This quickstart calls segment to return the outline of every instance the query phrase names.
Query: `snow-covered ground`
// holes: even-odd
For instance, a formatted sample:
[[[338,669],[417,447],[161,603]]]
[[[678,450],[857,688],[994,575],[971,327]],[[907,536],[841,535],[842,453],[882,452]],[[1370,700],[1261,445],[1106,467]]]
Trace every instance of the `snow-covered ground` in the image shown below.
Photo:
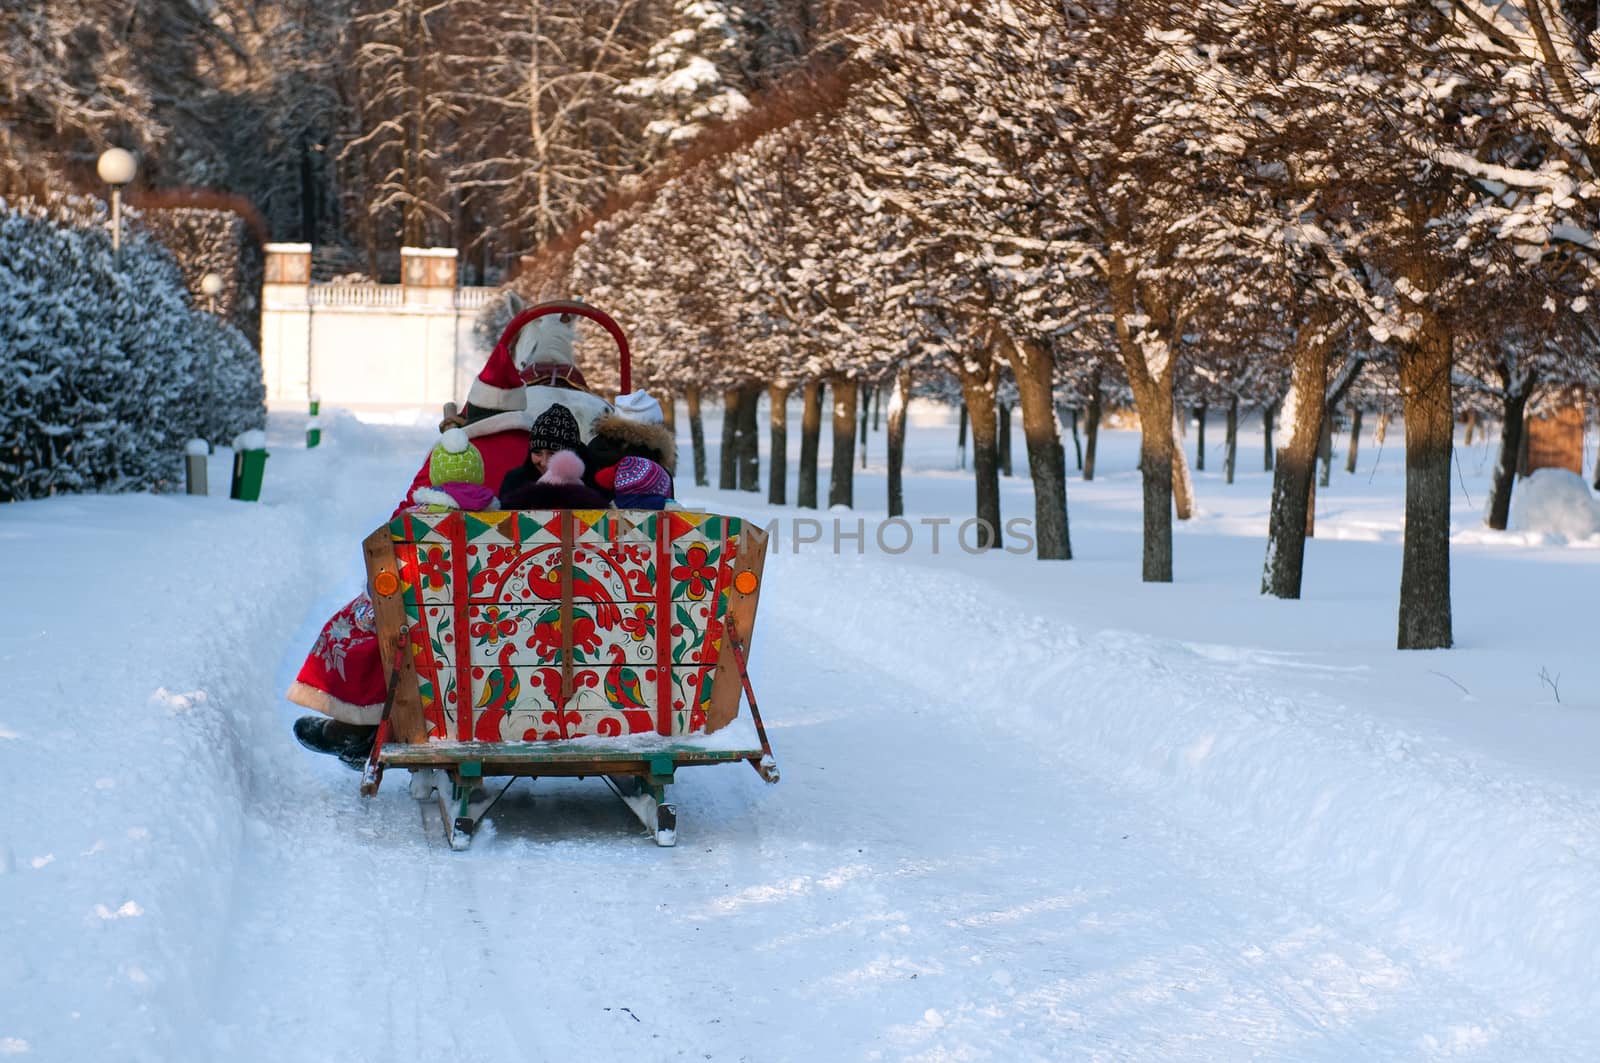
[[[1590,1059],[1600,1057],[1600,676],[1594,646],[1600,542],[1531,530],[1491,534],[1479,522],[1493,453],[1461,447],[1453,562],[1456,650],[1394,652],[1404,459],[1397,425],[1384,449],[1365,437],[1358,471],[1321,490],[1301,602],[1258,596],[1268,493],[1258,423],[1246,425],[1237,483],[1223,484],[1217,423],[1195,520],[1178,527],[1174,585],[1141,585],[1135,436],[1106,432],[1095,482],[1069,481],[1074,561],[963,552],[946,526],[936,555],[923,517],[966,518],[973,495],[944,412],[917,408],[909,439],[909,551],[880,551],[883,434],[874,434],[854,513],[804,513],[745,494],[690,488],[685,454],[679,494],[722,510],[780,522],[753,650],[754,682],[785,778],[771,789],[741,764],[679,774],[679,846],[660,850],[599,781],[517,783],[465,855],[429,836],[401,777],[364,802],[352,772],[295,746],[283,691],[323,619],[360,584],[359,538],[387,514],[429,445],[428,417],[326,415],[323,447],[303,450],[304,415],[276,412],[262,503],[166,496],[75,497],[0,507],[0,540],[9,563],[0,615],[0,770],[10,785],[0,833],[0,1054],[40,1060],[743,1059]],[[1025,474],[1003,484],[1006,517],[1032,514]],[[795,548],[793,518],[822,519],[822,543]],[[210,477],[224,495],[229,457],[221,452]]]

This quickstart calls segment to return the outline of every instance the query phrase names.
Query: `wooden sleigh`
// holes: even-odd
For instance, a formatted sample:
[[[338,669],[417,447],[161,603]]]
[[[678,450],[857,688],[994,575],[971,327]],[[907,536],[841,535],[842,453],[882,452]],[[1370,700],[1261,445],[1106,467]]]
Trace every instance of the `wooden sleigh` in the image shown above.
[[[601,776],[662,846],[675,844],[676,810],[666,793],[680,767],[746,761],[770,784],[779,777],[748,677],[748,649],[760,592],[767,535],[742,518],[703,512],[606,509],[401,513],[364,541],[368,583],[388,685],[385,709],[361,783],[362,794],[376,794],[386,767],[410,769],[413,797],[437,800],[451,848],[465,849],[483,817],[517,778]],[[611,320],[587,305],[555,303],[526,310],[508,330],[541,312],[571,312]],[[612,323],[623,359],[623,389],[628,389],[626,342]],[[739,716],[742,696],[750,705],[749,719]]]

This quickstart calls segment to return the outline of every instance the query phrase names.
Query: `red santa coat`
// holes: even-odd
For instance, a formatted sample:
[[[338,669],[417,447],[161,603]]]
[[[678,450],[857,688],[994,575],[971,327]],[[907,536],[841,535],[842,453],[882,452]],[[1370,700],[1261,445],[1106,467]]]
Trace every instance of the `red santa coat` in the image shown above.
[[[364,591],[334,614],[323,628],[286,695],[289,701],[350,724],[376,725],[381,718],[388,680],[383,671],[372,605]],[[526,460],[531,420],[524,411],[507,411],[470,424],[464,430],[483,456],[486,484],[497,487],[508,472]],[[414,495],[419,488],[432,487],[428,462],[426,458],[392,517],[417,504]]]

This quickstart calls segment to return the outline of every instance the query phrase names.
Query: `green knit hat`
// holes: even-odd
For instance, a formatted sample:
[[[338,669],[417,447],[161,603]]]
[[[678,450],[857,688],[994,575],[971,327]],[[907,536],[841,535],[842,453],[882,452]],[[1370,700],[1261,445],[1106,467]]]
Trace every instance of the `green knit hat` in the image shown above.
[[[435,486],[449,483],[464,483],[483,484],[485,473],[482,455],[461,428],[451,428],[442,434],[441,441],[432,449],[429,465],[430,482]]]

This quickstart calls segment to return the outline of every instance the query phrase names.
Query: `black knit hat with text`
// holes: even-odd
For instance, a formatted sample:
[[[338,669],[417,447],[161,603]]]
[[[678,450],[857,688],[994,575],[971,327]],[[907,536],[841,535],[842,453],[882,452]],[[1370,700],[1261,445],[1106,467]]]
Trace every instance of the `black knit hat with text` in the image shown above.
[[[578,423],[570,410],[563,404],[555,404],[544,410],[535,420],[530,431],[529,451],[574,449],[580,445],[581,439]]]

